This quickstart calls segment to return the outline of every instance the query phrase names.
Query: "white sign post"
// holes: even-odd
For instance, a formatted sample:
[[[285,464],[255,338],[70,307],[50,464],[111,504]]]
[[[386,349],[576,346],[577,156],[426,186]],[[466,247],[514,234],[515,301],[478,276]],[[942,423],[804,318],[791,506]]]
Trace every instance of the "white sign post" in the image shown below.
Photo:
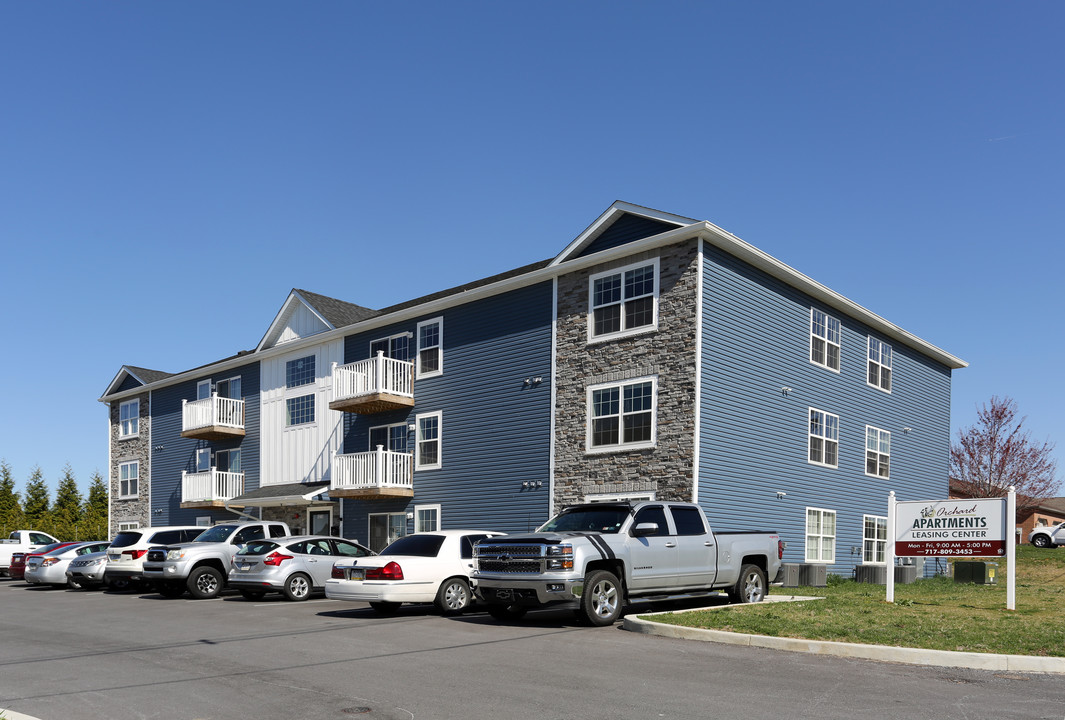
[[[1014,488],[1010,487],[1006,498],[991,498],[898,502],[893,491],[888,494],[888,521],[889,533],[886,551],[888,567],[886,582],[887,602],[894,602],[894,565],[896,557],[938,556],[943,557],[1005,557],[1007,561],[1007,609],[1015,611],[1015,516],[1016,497]]]

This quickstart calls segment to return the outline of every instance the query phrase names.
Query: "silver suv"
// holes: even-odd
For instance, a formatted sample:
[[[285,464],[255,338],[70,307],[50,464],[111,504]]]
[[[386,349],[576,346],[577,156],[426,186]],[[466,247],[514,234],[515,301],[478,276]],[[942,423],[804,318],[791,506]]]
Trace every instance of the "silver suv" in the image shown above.
[[[143,566],[147,552],[152,546],[164,546],[192,541],[209,527],[204,526],[163,526],[131,529],[117,533],[108,550],[108,561],[104,571],[104,582],[112,589],[123,589],[143,583]]]

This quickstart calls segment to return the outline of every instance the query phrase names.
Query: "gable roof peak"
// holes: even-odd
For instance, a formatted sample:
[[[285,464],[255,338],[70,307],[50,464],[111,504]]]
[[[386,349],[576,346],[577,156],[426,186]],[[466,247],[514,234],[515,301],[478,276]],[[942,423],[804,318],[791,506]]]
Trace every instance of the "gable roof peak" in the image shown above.
[[[617,200],[563,250],[550,264],[554,266],[581,255],[601,236],[619,220],[626,216],[631,216],[655,223],[661,223],[674,229],[699,223],[697,220],[622,201]]]

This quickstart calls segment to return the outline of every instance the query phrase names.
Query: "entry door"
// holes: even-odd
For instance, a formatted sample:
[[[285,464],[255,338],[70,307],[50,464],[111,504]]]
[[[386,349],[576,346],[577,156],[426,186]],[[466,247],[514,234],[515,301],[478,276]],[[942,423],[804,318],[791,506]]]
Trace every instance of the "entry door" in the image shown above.
[[[397,539],[406,535],[406,513],[391,513],[389,514],[373,514],[369,515],[370,531],[370,548],[374,551],[379,553],[389,544]]]
[[[633,527],[642,523],[654,523],[658,525],[658,532],[653,535],[627,538],[632,564],[632,589],[637,590],[652,590],[670,587],[675,580],[678,565],[677,538],[671,534],[663,506],[646,506],[638,512],[633,521]]]
[[[325,510],[323,511],[310,511],[309,518],[310,534],[315,535],[330,535],[331,510]]]

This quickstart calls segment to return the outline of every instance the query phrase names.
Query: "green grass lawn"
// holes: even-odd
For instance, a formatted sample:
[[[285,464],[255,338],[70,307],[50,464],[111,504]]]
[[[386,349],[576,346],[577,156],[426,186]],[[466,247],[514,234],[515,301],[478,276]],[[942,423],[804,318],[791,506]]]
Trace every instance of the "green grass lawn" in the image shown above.
[[[1006,560],[998,559],[998,585],[957,584],[949,576],[918,580],[910,585],[895,584],[895,604],[887,603],[884,586],[831,577],[828,588],[772,588],[772,595],[794,594],[824,597],[824,600],[759,604],[657,615],[652,620],[683,626],[774,636],[944,650],[1065,657],[1065,549],[1039,550],[1027,545],[1017,547],[1016,611],[1006,610]]]

